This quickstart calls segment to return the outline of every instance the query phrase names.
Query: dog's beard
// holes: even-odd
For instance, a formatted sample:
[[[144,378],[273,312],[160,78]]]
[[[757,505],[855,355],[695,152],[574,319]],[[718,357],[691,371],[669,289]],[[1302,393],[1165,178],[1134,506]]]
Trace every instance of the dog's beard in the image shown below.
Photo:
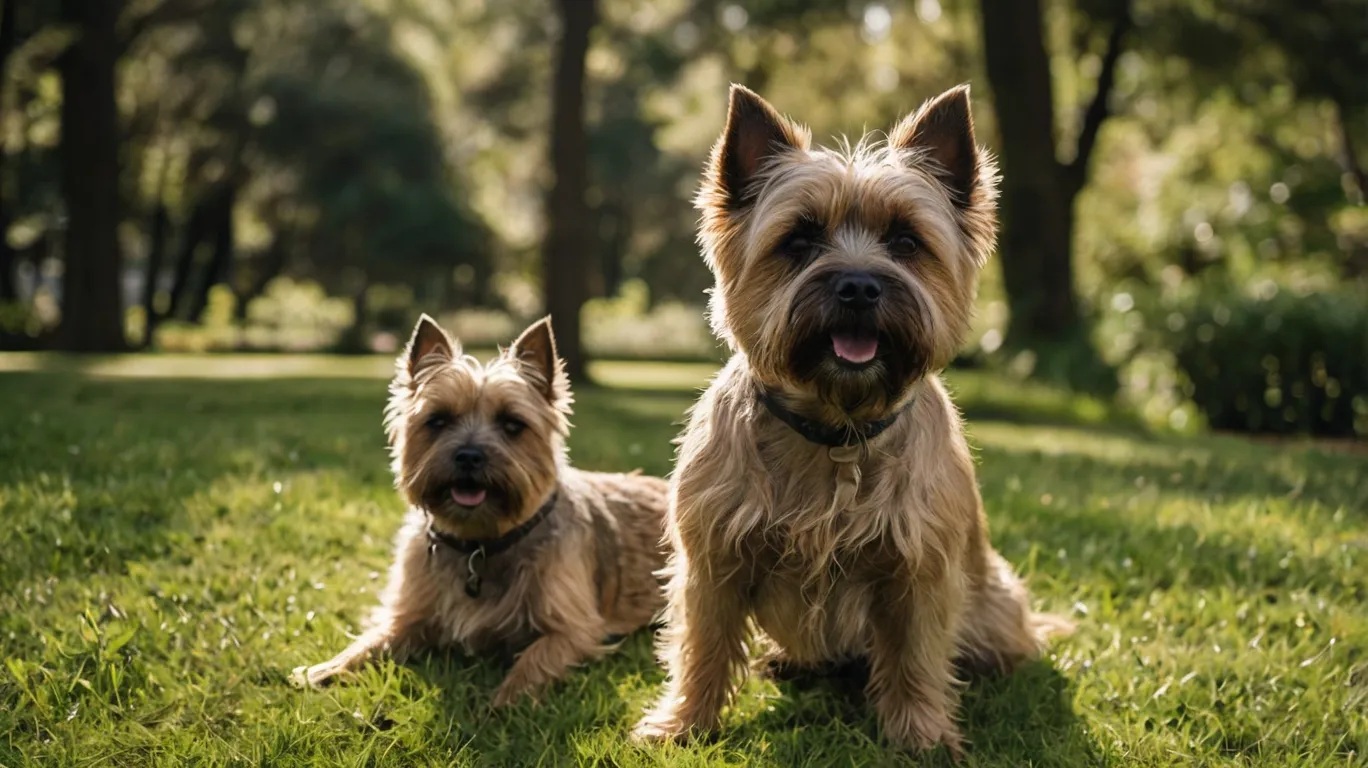
[[[893,407],[913,383],[926,374],[933,353],[933,325],[923,302],[916,298],[914,289],[897,282],[885,281],[885,299],[876,311],[852,312],[832,302],[825,278],[810,279],[795,296],[786,326],[787,370],[794,382],[811,390],[819,401],[849,414],[866,411],[881,412]]]
[[[524,492],[524,485],[516,475],[523,473],[502,471],[497,468],[488,468],[473,472],[460,472],[443,468],[413,476],[418,505],[436,518],[456,524],[503,519],[518,516],[529,501]]]

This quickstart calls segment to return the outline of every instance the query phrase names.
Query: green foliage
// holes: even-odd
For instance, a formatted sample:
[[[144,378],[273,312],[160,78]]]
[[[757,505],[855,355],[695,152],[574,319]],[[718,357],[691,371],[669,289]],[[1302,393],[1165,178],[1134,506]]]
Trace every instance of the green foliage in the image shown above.
[[[1229,291],[1197,293],[1172,311],[1167,320],[1175,362],[1186,378],[1185,389],[1213,428],[1256,432],[1293,433],[1339,436],[1368,435],[1368,302],[1362,289],[1299,295],[1269,282],[1262,295],[1251,296]]]
[[[418,310],[463,319],[483,345],[540,312],[535,246],[544,228],[552,47],[557,35],[549,3],[491,3],[474,0],[160,0],[126,4],[118,79],[125,203],[120,235],[133,273],[147,268],[154,210],[164,204],[170,221],[162,271],[178,273],[194,215],[232,232],[233,262],[208,275],[213,230],[184,256],[186,292],[225,281],[238,296],[253,296],[275,275],[318,282],[329,295],[351,297],[375,285],[355,336],[403,335]],[[1013,372],[1107,394],[1115,366],[1143,353],[1157,378],[1173,361],[1156,336],[1111,349],[1129,321],[1107,307],[1121,284],[1227,280],[1233,286],[1307,272],[1350,281],[1368,273],[1368,210],[1362,206],[1362,170],[1368,125],[1368,19],[1359,0],[1199,2],[1132,0],[1135,19],[1074,220],[1074,281],[1084,321],[1074,337],[1002,353],[1005,313],[976,329],[969,356]],[[1003,135],[983,73],[978,3],[925,0],[719,3],[696,0],[603,0],[589,55],[586,113],[595,249],[586,260],[597,296],[582,318],[591,352],[611,356],[713,356],[716,344],[699,332],[708,273],[694,243],[698,170],[723,121],[727,83],[744,81],[811,126],[817,142],[884,128],[942,87],[971,81],[980,142],[1000,151]],[[53,64],[72,37],[45,3],[18,2],[18,38],[3,78],[5,233],[21,261],[60,257],[63,214],[58,192],[61,83]],[[1092,92],[1119,0],[1044,2],[1058,146],[1037,148],[1065,162]],[[234,320],[203,333],[171,323],[156,339],[163,348],[326,347],[337,339],[328,322],[289,338],[271,321],[259,333]],[[651,307],[623,315],[610,307],[633,279],[648,285]],[[28,327],[56,322],[51,295],[34,299]],[[232,216],[199,211],[234,186]],[[991,267],[988,309],[1004,299],[996,279],[1003,252]],[[1179,390],[1159,421],[1185,407]],[[133,338],[147,323],[129,311]],[[1164,312],[1141,321],[1162,329]],[[1101,360],[1087,349],[1101,339]]]
[[[216,285],[210,290],[209,303],[203,322],[198,324],[170,321],[157,326],[153,347],[164,352],[218,352],[238,350],[285,351],[321,351],[332,347],[354,321],[354,308],[349,300],[329,296],[319,283],[282,277],[271,281],[263,294],[248,303],[245,322],[236,317],[236,297],[226,285]],[[141,307],[128,310],[133,326],[141,322]]]
[[[415,326],[421,311],[418,307],[412,288],[406,285],[379,284],[371,286],[367,291],[365,304],[370,325],[378,331],[400,334],[406,334]]]
[[[534,704],[494,713],[485,706],[507,665],[438,651],[402,665],[385,662],[326,692],[300,692],[285,682],[292,667],[317,661],[343,647],[376,602],[402,506],[393,489],[380,423],[389,358],[145,355],[106,360],[21,356],[43,373],[6,373],[0,386],[0,761],[7,765],[427,765],[951,766],[948,755],[900,756],[879,741],[873,715],[849,685],[750,681],[726,714],[719,740],[681,748],[642,749],[627,743],[627,730],[663,681],[646,632],[630,637],[619,652],[574,672]],[[1362,682],[1368,635],[1368,576],[1361,544],[1368,532],[1368,464],[1363,456],[1213,438],[1171,441],[1113,428],[1095,404],[992,376],[957,374],[949,382],[967,413],[995,543],[1026,576],[1040,608],[1073,613],[1079,633],[1011,677],[975,680],[966,687],[962,726],[971,742],[966,766],[1089,766],[1248,765],[1317,768],[1360,764],[1368,749]],[[669,471],[678,423],[712,365],[604,363],[590,369],[604,386],[578,390],[570,454],[585,469]],[[1025,412],[1033,424],[1002,420]]]
[[[30,304],[20,302],[0,302],[0,335],[36,337],[42,329],[42,322]]]
[[[722,354],[720,343],[715,340],[699,307],[671,301],[650,306],[650,289],[643,280],[632,280],[623,284],[619,295],[611,299],[594,299],[587,303],[582,314],[585,347],[593,356],[644,359],[719,359]]]
[[[352,305],[347,300],[329,297],[318,283],[293,281],[287,278],[280,278],[271,283],[264,294],[248,306],[245,339],[249,348],[289,350],[315,350],[332,343],[355,319]]]

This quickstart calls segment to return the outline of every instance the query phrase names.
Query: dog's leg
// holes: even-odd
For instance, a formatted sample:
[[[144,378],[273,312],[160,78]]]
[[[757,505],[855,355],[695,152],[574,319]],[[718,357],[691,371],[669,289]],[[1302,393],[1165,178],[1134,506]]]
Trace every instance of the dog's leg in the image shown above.
[[[295,668],[291,676],[292,682],[302,687],[319,687],[330,682],[335,678],[355,670],[364,664],[384,654],[401,661],[422,643],[422,625],[415,614],[398,614],[382,608],[373,625],[341,652],[328,661],[311,666]]]
[[[880,585],[876,610],[872,612],[873,636],[870,678],[867,691],[879,718],[884,735],[901,746],[928,749],[943,743],[956,758],[961,753],[961,737],[953,720],[959,699],[952,665],[956,646],[956,625],[963,609],[964,589],[956,567],[930,580],[920,579],[911,585],[898,579]]]
[[[546,685],[565,676],[570,667],[600,657],[606,649],[601,643],[602,638],[588,633],[556,633],[543,635],[526,648],[518,657],[512,668],[494,694],[492,705],[497,708],[510,705],[524,695],[534,695]]]
[[[734,570],[729,578],[714,580],[710,575],[724,572],[689,563],[683,552],[677,552],[673,559],[673,576],[668,587],[668,624],[662,639],[661,656],[669,674],[662,695],[635,727],[634,738],[643,741],[677,740],[693,732],[709,732],[717,726],[721,709],[726,705],[745,669],[748,610],[744,590]]]
[[[602,644],[607,633],[607,624],[599,613],[592,560],[578,556],[584,550],[576,545],[555,550],[540,566],[539,591],[535,594],[534,621],[542,634],[521,653],[494,695],[492,703],[496,708],[509,705],[525,694],[534,695],[547,684],[563,677],[573,665],[600,657],[608,648]]]
[[[399,662],[431,641],[428,622],[433,601],[432,580],[426,577],[426,546],[412,534],[397,545],[396,561],[391,567],[389,580],[381,596],[381,603],[372,616],[367,629],[344,650],[328,661],[308,667],[299,667],[292,672],[291,679],[297,685],[315,687],[322,685],[341,675],[351,672],[367,662],[385,653]]]

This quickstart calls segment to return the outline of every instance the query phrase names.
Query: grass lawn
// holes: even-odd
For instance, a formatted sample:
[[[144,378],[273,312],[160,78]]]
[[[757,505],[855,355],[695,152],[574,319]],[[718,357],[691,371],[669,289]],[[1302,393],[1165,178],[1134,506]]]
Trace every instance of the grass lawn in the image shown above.
[[[870,711],[837,684],[748,683],[715,743],[646,751],[625,742],[626,732],[661,680],[647,635],[630,638],[623,651],[557,685],[541,703],[492,714],[485,706],[503,671],[498,665],[437,652],[406,665],[380,664],[352,684],[306,693],[286,685],[291,668],[331,657],[373,604],[402,508],[391,487],[380,424],[388,363],[371,359],[234,358],[80,361],[28,356],[0,357],[0,765],[758,765],[949,765],[943,751],[915,760],[881,746]],[[1368,455],[1216,437],[1186,440],[1152,437],[1114,423],[1100,404],[962,372],[951,377],[981,456],[980,480],[996,543],[1028,578],[1040,606],[1075,615],[1081,629],[1048,659],[1009,678],[977,681],[967,690],[962,715],[970,747],[966,765],[1368,765]],[[584,468],[668,471],[678,422],[708,373],[707,366],[616,363],[594,369],[606,387],[579,390],[571,456]]]

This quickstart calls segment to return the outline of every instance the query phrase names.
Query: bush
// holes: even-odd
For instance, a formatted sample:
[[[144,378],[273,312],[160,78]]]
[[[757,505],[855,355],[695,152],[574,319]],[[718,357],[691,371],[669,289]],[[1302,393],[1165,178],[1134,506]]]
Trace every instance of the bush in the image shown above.
[[[278,277],[270,282],[261,296],[250,302],[247,308],[247,322],[243,332],[245,347],[251,349],[299,352],[323,350],[336,345],[341,336],[353,324],[354,308],[350,299],[329,296],[320,284],[307,281],[295,281],[285,277]]]
[[[609,358],[690,360],[718,360],[723,356],[721,345],[710,332],[703,307],[665,301],[650,307],[649,289],[643,280],[629,280],[624,282],[617,297],[591,299],[582,310],[582,324],[585,348],[591,357]]]
[[[456,337],[467,350],[491,350],[498,346],[508,347],[531,320],[520,320],[503,311],[492,309],[466,309],[441,315],[437,320]]]
[[[229,286],[217,285],[210,289],[208,305],[200,325],[170,319],[157,326],[153,347],[161,351],[194,353],[244,350],[261,351],[316,352],[331,347],[352,323],[353,309],[350,299],[330,297],[317,283],[295,281],[282,276],[272,281],[262,295],[248,304],[246,323],[235,320],[236,299]],[[141,337],[144,320],[141,308],[129,308],[128,321],[136,337]]]
[[[1330,436],[1368,436],[1368,300],[1358,292],[1328,293],[1300,296],[1267,283],[1260,296],[1198,294],[1176,306],[1166,319],[1174,361],[1185,378],[1184,389],[1213,428],[1253,432],[1310,434]]]

